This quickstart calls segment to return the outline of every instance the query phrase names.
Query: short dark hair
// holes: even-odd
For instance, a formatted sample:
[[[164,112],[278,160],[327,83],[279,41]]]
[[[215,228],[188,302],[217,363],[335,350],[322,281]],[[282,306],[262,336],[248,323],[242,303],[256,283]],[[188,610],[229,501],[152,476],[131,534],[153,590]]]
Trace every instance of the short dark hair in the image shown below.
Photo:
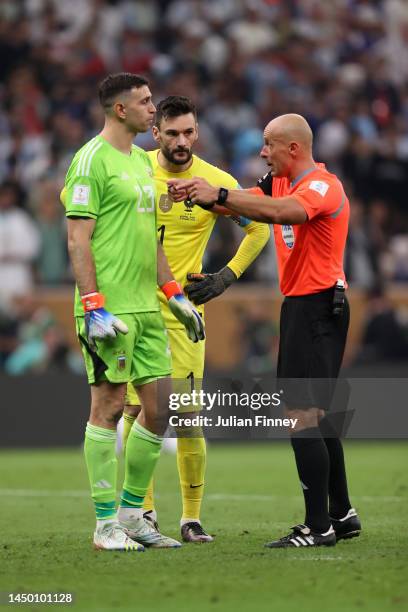
[[[192,113],[195,119],[197,120],[197,111],[195,105],[188,97],[182,96],[169,96],[159,102],[156,109],[155,126],[160,127],[161,119],[175,118],[187,114]]]
[[[149,84],[147,79],[140,75],[124,72],[120,72],[122,73],[110,74],[99,84],[99,99],[102,107],[107,108],[112,105],[116,96],[122,92],[129,91],[134,88],[138,88]]]

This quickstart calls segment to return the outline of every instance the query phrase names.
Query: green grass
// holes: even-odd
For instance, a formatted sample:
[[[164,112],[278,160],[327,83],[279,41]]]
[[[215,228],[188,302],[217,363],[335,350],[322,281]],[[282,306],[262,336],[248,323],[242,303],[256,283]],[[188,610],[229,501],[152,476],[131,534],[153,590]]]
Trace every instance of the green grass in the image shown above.
[[[364,532],[360,538],[341,542],[334,548],[310,550],[270,550],[263,548],[263,543],[275,536],[284,535],[289,526],[303,519],[302,502],[290,447],[284,444],[210,446],[203,523],[210,532],[216,534],[216,541],[209,545],[186,545],[180,550],[149,550],[142,554],[97,552],[92,549],[93,510],[87,495],[87,482],[81,451],[7,451],[0,453],[0,492],[2,501],[0,551],[0,591],[69,591],[75,593],[75,604],[70,609],[77,611],[145,610],[149,612],[182,610],[223,612],[233,610],[263,611],[356,610],[379,611],[408,609],[406,516],[408,503],[407,466],[407,443],[349,443],[346,448],[353,501],[363,520]],[[180,503],[174,455],[162,455],[156,478],[157,502],[161,527],[169,535],[177,537]],[[23,609],[40,610],[43,605],[26,605]]]

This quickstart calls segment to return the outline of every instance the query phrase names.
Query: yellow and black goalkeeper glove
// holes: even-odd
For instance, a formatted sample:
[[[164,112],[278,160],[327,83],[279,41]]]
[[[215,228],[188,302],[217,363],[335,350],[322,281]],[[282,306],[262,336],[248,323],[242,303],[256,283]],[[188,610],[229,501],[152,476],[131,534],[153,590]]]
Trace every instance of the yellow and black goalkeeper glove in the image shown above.
[[[187,273],[187,280],[191,282],[184,287],[184,290],[190,300],[191,300],[197,305],[203,304],[220,295],[235,281],[237,280],[237,276],[235,274],[228,266],[216,273],[211,273],[207,274],[203,273]]]

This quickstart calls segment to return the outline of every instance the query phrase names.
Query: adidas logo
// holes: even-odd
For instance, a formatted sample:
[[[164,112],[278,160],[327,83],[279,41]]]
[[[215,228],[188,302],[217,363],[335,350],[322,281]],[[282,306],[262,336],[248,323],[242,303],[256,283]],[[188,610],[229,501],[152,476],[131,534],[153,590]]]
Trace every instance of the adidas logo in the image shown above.
[[[290,539],[291,542],[297,547],[312,545],[314,545],[314,540],[313,536],[309,535],[307,536],[296,536]]]
[[[112,486],[108,481],[104,480],[101,480],[94,484],[95,488],[96,487],[104,489],[108,489],[112,487]]]

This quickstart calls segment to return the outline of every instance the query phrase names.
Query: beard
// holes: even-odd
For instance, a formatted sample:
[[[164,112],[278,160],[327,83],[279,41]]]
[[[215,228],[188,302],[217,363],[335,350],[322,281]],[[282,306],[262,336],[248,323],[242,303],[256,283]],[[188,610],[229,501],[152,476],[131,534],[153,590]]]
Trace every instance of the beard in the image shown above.
[[[176,165],[183,165],[187,163],[191,160],[193,154],[191,149],[189,150],[182,149],[171,151],[169,149],[163,148],[161,151],[163,155],[167,160],[169,162]],[[181,159],[174,156],[178,153],[182,153],[186,154],[185,159]]]

